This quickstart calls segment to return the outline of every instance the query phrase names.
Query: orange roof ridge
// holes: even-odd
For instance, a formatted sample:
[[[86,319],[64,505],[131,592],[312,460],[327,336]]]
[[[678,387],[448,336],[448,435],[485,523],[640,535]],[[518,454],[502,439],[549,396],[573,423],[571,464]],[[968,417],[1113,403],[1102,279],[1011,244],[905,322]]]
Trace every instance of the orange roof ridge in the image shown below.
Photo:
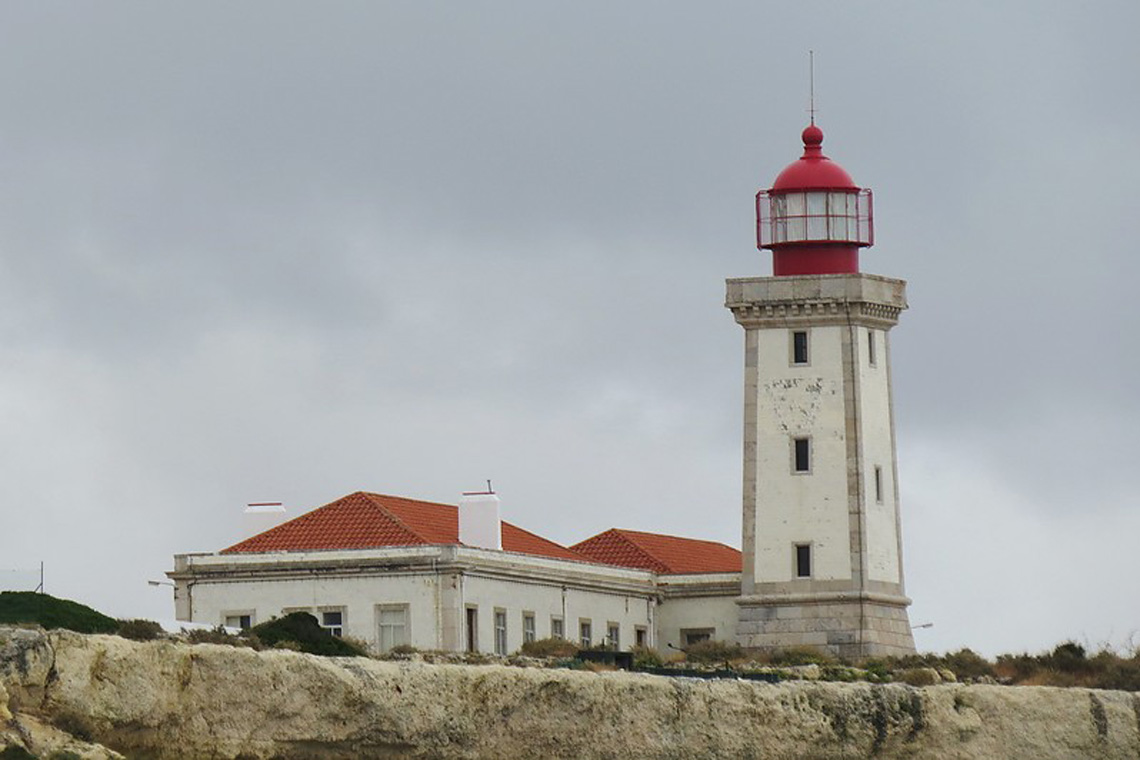
[[[411,534],[425,543],[432,543],[418,531],[409,526],[406,522],[402,520],[389,508],[377,499],[390,498],[399,499],[403,497],[394,497],[370,492],[356,491],[353,495],[359,494],[368,499],[368,501],[376,506],[386,513],[397,525],[405,529]]]
[[[622,537],[622,539],[634,546],[642,553],[660,565],[668,571],[670,565],[664,561],[647,547],[633,540],[628,534],[632,533],[637,535],[638,531],[628,531],[621,529],[613,528],[612,531]]]
[[[650,570],[664,574],[740,572],[742,559],[740,551],[723,543],[640,531],[613,528],[570,547],[596,562]]]
[[[581,554],[592,561],[607,564],[648,569],[658,572],[668,572],[668,565],[652,554],[620,530],[612,528],[569,547],[571,550]],[[611,542],[616,539],[620,543],[624,550],[614,548]],[[630,558],[627,552],[632,552],[637,558]]]
[[[658,537],[673,539],[683,541],[718,545],[730,548],[735,548],[722,542],[709,539],[701,539],[662,533],[618,528],[613,528],[612,530],[620,532],[624,534],[631,534],[643,536]]]

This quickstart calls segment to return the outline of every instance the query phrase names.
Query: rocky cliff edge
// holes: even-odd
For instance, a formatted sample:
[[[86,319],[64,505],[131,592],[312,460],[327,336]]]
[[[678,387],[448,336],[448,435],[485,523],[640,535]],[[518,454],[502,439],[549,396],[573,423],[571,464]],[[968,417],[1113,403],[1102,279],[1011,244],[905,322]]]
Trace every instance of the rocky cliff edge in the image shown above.
[[[192,646],[168,641],[138,643],[115,637],[0,628],[0,749],[17,746],[39,757],[117,758],[266,760],[368,758],[641,760],[747,758],[813,759],[888,758],[1083,760],[1095,758],[1140,760],[1140,694],[1078,689],[947,684],[933,687],[799,682],[779,684],[489,666],[436,665],[311,656],[288,651],[260,651],[205,644]]]

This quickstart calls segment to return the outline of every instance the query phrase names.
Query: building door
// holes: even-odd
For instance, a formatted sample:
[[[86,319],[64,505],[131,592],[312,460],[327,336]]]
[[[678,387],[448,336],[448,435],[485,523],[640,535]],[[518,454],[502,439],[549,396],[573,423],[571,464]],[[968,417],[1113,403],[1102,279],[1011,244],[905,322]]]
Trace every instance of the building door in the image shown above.
[[[476,607],[466,607],[466,650],[469,652],[478,652],[477,627],[478,620]]]

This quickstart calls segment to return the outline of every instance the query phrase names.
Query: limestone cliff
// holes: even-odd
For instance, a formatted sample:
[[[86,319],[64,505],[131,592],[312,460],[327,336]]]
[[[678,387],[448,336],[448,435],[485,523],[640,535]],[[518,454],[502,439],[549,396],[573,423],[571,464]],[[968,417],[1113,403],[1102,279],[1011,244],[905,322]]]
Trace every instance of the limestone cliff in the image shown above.
[[[1140,758],[1140,697],[1129,693],[1034,687],[944,685],[919,689],[898,685],[800,683],[773,684],[486,666],[433,665],[322,658],[285,651],[262,652],[211,645],[191,646],[168,642],[137,643],[113,637],[0,629],[0,748],[16,743],[45,758],[62,749],[85,758],[129,757],[168,760],[187,758],[370,758],[511,759],[820,758],[1059,759]]]

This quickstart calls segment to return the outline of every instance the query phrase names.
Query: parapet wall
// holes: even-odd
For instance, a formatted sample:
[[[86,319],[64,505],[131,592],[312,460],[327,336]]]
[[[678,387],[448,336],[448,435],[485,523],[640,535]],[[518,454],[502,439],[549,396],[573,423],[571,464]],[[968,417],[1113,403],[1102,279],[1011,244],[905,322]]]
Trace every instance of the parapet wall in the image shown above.
[[[1056,688],[947,685],[917,689],[899,685],[709,681],[632,674],[331,659],[284,651],[258,652],[221,646],[131,642],[114,637],[21,632],[0,628],[0,748],[17,742],[46,758],[47,739],[32,747],[30,725],[51,724],[126,755],[171,760],[187,758],[383,758],[637,760],[740,758],[822,759],[935,757],[945,760],[1031,758],[1035,760],[1140,757],[1140,697],[1129,693]],[[118,755],[92,743],[75,752],[82,757],[114,758]]]

